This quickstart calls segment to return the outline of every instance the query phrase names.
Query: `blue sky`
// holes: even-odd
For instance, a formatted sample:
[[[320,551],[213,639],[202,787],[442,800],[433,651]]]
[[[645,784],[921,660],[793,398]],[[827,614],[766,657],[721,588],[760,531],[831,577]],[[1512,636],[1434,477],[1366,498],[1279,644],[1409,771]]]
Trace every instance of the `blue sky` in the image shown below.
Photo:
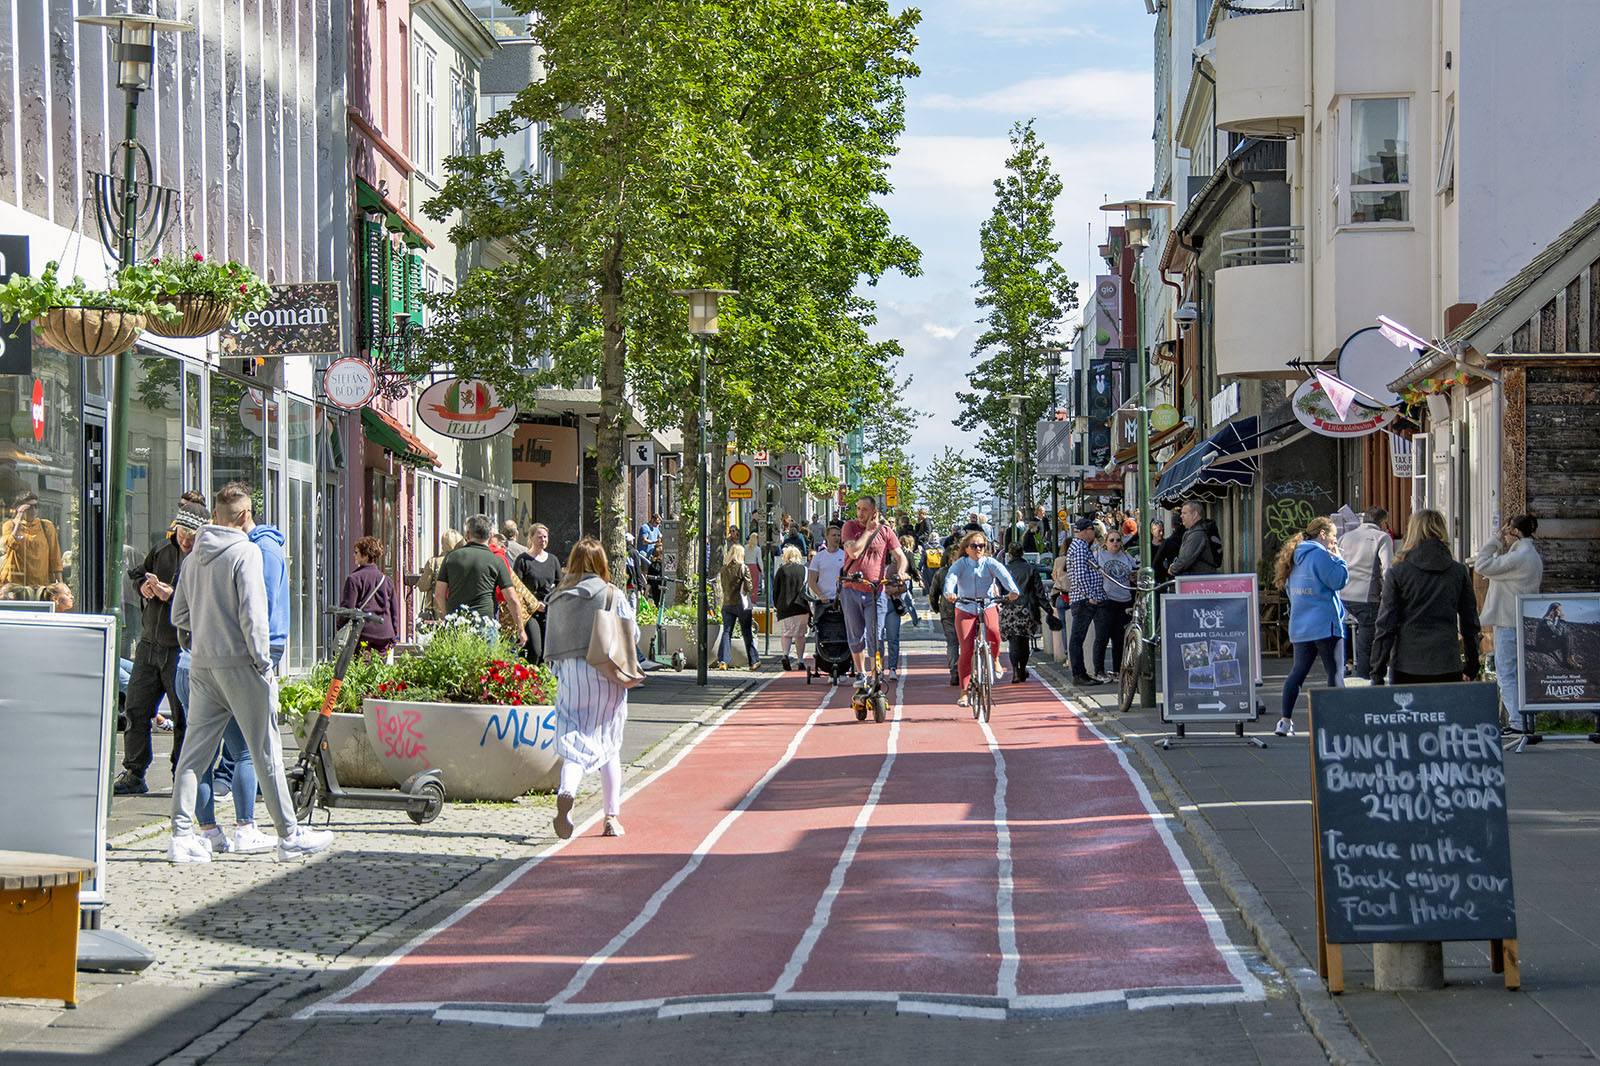
[[[1060,259],[1079,286],[1080,299],[1091,291],[1093,274],[1104,269],[1090,246],[1102,242],[1108,218],[1098,205],[1143,194],[1150,184],[1153,158],[1152,45],[1155,19],[1139,0],[934,0],[923,4],[916,59],[923,75],[908,86],[907,127],[890,174],[896,191],[885,201],[895,227],[922,249],[924,274],[916,279],[890,276],[867,293],[880,307],[875,336],[899,338],[907,353],[901,369],[913,375],[908,404],[931,415],[912,434],[913,457],[923,466],[946,444],[965,450],[972,440],[952,424],[959,408],[953,396],[971,365],[980,311],[973,303],[979,258],[977,230],[995,203],[992,182],[1003,173],[1011,124],[1031,117],[1065,189],[1056,206]]]

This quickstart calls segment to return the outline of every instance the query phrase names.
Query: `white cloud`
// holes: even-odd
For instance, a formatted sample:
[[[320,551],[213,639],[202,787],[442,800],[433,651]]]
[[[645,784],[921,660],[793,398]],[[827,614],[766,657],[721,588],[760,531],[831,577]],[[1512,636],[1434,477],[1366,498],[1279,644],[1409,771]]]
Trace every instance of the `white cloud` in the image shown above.
[[[890,179],[897,193],[903,190],[936,189],[947,195],[951,192],[989,192],[994,180],[1002,175],[1011,148],[1007,137],[949,136],[945,135],[923,136],[908,135],[899,138],[899,150],[891,165]]]
[[[1148,128],[1153,116],[1153,76],[1150,70],[1123,70],[1083,69],[1063,75],[1032,78],[973,96],[963,96],[941,93],[913,100],[913,106],[931,109],[998,113],[1013,116],[1065,117],[1138,123]]]

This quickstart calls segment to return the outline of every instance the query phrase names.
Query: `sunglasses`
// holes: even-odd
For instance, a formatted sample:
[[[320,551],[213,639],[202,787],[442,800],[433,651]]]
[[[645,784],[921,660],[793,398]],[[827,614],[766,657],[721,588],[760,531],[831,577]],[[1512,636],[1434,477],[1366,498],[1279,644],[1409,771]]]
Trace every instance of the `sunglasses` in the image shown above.
[[[968,548],[980,550],[984,550],[989,546],[985,543],[971,543]]]

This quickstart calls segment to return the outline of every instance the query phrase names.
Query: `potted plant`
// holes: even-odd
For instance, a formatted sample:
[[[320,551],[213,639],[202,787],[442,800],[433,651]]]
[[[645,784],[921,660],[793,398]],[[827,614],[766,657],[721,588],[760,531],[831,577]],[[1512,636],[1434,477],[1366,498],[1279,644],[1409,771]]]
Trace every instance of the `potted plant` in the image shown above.
[[[111,289],[93,289],[79,276],[63,286],[58,279],[59,263],[50,260],[39,276],[13,275],[0,289],[0,317],[14,317],[20,321],[31,321],[47,344],[61,351],[88,357],[103,357],[125,351],[150,321],[167,322],[179,317],[177,307],[161,298],[149,284],[138,278],[119,280]]]
[[[124,283],[135,282],[177,306],[179,317],[171,321],[152,321],[146,326],[149,331],[163,337],[190,338],[207,335],[218,330],[239,313],[262,310],[271,299],[272,291],[251,269],[236,262],[222,262],[191,250],[180,255],[165,257],[151,257],[148,261],[122,270],[118,276]]]
[[[373,764],[381,767],[394,782],[404,780],[420,770],[439,768],[448,797],[459,799],[511,800],[534,788],[554,788],[559,768],[554,749],[554,678],[547,668],[522,662],[501,638],[486,639],[481,621],[458,615],[424,628],[417,651],[397,654],[391,664],[377,657],[357,658],[345,676],[334,717],[346,723],[331,723],[330,740],[339,774],[366,763],[367,754],[347,739],[359,720]],[[318,712],[333,668],[323,663],[303,682],[280,690],[280,713],[303,736],[305,716]],[[341,763],[342,747],[349,749]]]

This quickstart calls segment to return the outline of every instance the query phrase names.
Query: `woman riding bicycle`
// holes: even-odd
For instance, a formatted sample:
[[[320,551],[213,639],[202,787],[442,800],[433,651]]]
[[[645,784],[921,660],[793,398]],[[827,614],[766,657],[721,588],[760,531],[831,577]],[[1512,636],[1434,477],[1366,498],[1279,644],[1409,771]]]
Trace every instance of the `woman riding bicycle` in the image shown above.
[[[980,530],[970,530],[960,540],[961,557],[951,566],[943,587],[945,600],[955,603],[956,630],[960,648],[959,671],[961,694],[957,702],[959,706],[969,706],[968,688],[971,678],[976,636],[980,620],[994,660],[998,663],[1000,635],[998,605],[990,603],[982,606],[968,601],[988,597],[996,581],[1009,592],[1007,599],[1016,600],[1020,594],[1017,584],[1005,567],[996,559],[985,554],[989,538]]]

